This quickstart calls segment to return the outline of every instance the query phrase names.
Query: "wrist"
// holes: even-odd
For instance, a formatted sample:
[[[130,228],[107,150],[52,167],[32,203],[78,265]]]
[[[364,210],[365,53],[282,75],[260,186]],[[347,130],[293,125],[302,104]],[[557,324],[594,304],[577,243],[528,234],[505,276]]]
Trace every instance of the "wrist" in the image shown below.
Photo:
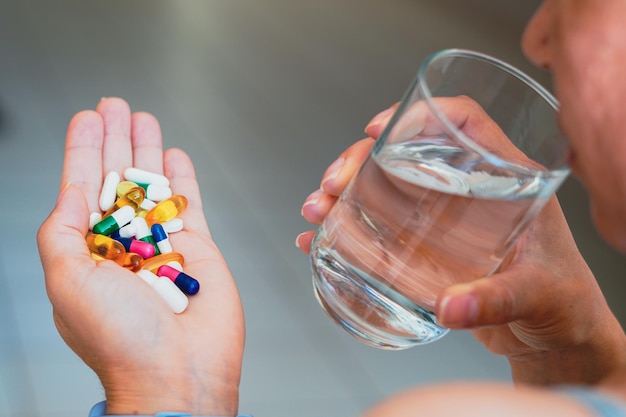
[[[239,393],[238,382],[232,383],[221,382],[217,376],[203,375],[200,379],[195,372],[187,373],[182,372],[174,374],[161,373],[157,370],[153,370],[146,376],[130,372],[116,373],[114,378],[102,378],[107,400],[107,414],[153,415],[164,410],[176,410],[186,412],[192,415],[221,416],[235,416],[238,410]]]
[[[511,368],[513,381],[517,384],[538,385],[544,386],[562,384],[596,384],[626,365],[626,337],[620,325],[611,314],[611,319],[602,323],[598,323],[585,339],[557,349],[536,350],[530,353],[520,354],[507,357]]]

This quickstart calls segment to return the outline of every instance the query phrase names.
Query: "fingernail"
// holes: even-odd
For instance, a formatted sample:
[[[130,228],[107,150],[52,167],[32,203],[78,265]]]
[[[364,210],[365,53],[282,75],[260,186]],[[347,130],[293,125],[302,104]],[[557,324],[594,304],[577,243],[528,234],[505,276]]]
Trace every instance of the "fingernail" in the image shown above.
[[[368,124],[365,129],[366,133],[371,127],[375,126],[381,122],[386,118],[393,112],[394,108],[390,107],[376,115]]]
[[[448,327],[466,327],[475,322],[478,312],[478,303],[474,296],[466,294],[454,296],[452,295],[444,297],[440,304],[439,321],[444,325]]]
[[[317,190],[309,195],[306,199],[301,209],[301,215],[304,215],[304,208],[307,206],[317,204],[324,192],[320,189],[321,190]]]
[[[339,173],[340,173],[341,169],[345,163],[345,158],[341,157],[336,160],[330,165],[328,169],[328,173],[324,179],[321,185],[321,190],[325,190],[324,185],[338,177]]]
[[[302,249],[299,243],[300,238],[306,233],[303,233],[305,232],[301,233],[297,236],[295,241],[295,245],[298,249]]]

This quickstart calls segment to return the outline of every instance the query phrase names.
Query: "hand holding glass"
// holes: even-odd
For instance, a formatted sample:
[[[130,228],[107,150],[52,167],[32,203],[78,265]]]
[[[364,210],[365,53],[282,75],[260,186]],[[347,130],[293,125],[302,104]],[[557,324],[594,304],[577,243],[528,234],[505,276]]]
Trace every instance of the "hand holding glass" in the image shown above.
[[[320,304],[330,317],[359,340],[376,347],[400,349],[435,341],[448,332],[437,323],[434,308],[439,292],[450,285],[491,275],[501,266],[520,236],[569,174],[567,163],[567,142],[559,130],[556,119],[557,101],[536,82],[510,65],[480,53],[462,50],[445,50],[432,55],[423,63],[415,80],[361,168],[317,231],[311,250],[314,289]]]

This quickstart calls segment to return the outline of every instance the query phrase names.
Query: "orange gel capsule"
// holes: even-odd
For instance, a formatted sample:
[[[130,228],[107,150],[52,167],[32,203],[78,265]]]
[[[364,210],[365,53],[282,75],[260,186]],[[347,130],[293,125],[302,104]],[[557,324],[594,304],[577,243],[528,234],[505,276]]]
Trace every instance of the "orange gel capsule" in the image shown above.
[[[124,206],[130,206],[136,211],[139,207],[143,201],[145,197],[145,190],[138,186],[132,188],[120,198],[116,200],[113,206],[103,214],[103,219],[120,208]]]
[[[115,260],[119,265],[134,272],[137,272],[142,269],[142,265],[144,260],[140,255],[134,253],[126,252],[125,254]]]
[[[105,235],[95,234],[91,234],[86,237],[87,246],[92,253],[100,256],[105,259],[113,260],[115,261],[126,253],[124,246],[119,242]]]
[[[146,214],[145,219],[149,226],[156,223],[162,223],[174,218],[183,211],[184,211],[188,203],[187,198],[182,195],[175,195],[161,202],[154,207]]]
[[[117,258],[112,261],[116,262],[119,265],[134,272],[139,272],[142,268],[143,258],[138,254],[126,252],[126,253]],[[97,253],[91,252],[91,258],[97,261],[110,260],[101,256]]]
[[[151,270],[150,271],[156,274],[159,267],[168,263],[168,262],[175,261],[183,265],[185,261],[181,253],[175,252],[171,252],[148,258],[143,260],[141,267],[141,269]]]

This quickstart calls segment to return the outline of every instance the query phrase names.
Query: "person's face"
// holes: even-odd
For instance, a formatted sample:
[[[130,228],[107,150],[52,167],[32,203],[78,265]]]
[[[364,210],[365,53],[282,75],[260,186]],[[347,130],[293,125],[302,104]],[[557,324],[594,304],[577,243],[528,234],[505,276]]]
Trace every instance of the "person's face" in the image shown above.
[[[572,171],[584,184],[590,196],[592,207],[592,216],[599,233],[612,245],[619,250],[626,253],[626,128],[626,33],[626,0],[545,0],[527,26],[522,43],[525,54],[534,64],[552,71],[555,94],[560,103],[559,120],[562,129],[572,147],[571,164]]]

